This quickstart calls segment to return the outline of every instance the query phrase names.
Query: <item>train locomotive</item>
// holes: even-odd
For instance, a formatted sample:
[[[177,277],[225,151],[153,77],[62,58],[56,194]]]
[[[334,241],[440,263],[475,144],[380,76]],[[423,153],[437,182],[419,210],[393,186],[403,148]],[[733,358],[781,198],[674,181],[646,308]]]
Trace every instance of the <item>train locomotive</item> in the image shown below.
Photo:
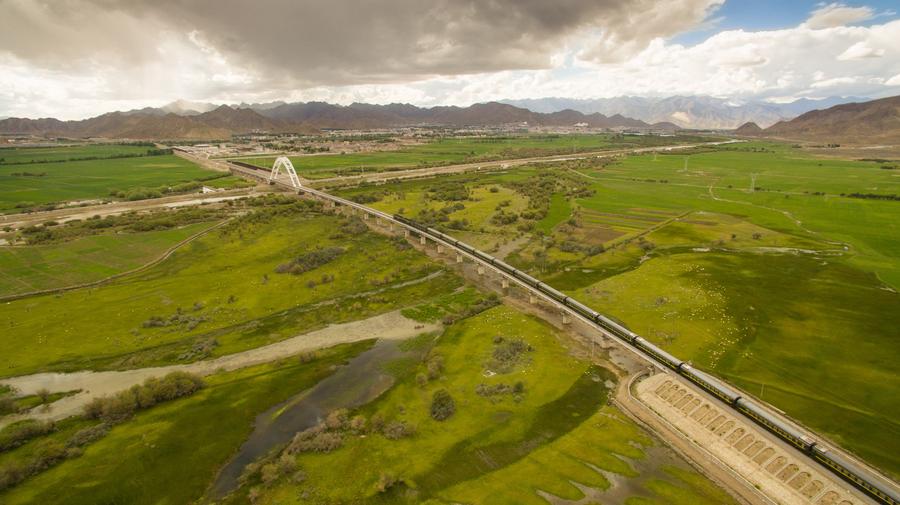
[[[870,495],[882,504],[900,505],[900,496],[892,489],[875,479],[867,478],[865,470],[846,458],[820,445],[808,434],[783,421],[752,400],[744,397],[732,388],[710,375],[695,368],[641,337],[620,323],[595,311],[578,301],[510,265],[444,233],[411,220],[396,213],[392,218],[424,234],[457,248],[485,263],[489,264],[511,277],[539,291],[548,297],[565,306],[600,328],[649,355],[659,364],[681,375],[772,433],[800,450]]]

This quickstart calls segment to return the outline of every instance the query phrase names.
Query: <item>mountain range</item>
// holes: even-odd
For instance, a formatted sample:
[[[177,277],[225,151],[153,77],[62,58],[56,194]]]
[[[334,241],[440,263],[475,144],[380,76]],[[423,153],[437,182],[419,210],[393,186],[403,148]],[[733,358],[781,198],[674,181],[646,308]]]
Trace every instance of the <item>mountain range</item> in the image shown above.
[[[764,128],[812,110],[830,107],[837,104],[867,100],[853,97],[832,97],[819,100],[801,99],[786,103],[773,103],[761,101],[736,102],[708,96],[674,96],[663,98],[624,96],[611,98],[588,99],[546,98],[539,99],[505,100],[501,102],[529,109],[535,112],[550,113],[566,109],[575,110],[586,114],[599,113],[606,115],[620,114],[650,123],[666,121],[671,122],[683,128],[700,129],[733,129],[746,122],[753,122]]]
[[[809,111],[791,120],[779,122],[763,130],[755,123],[747,123],[736,129],[735,133],[739,135],[773,137],[794,140],[808,140],[832,143],[863,143],[867,144],[878,143],[900,143],[900,95],[866,102],[841,104],[822,110]]]
[[[407,104],[378,105],[355,103],[347,106],[335,105],[322,102],[295,103],[245,104],[235,106],[180,101],[161,107],[109,113],[85,120],[63,121],[52,118],[35,119],[11,118],[0,120],[0,133],[72,137],[91,137],[141,139],[223,139],[235,134],[257,132],[313,132],[324,128],[343,129],[366,129],[418,125],[485,126],[527,124],[531,126],[570,126],[581,124],[596,128],[623,128],[675,130],[678,126],[667,122],[651,124],[619,115],[608,116],[598,113],[585,114],[572,110],[564,110],[551,113],[540,113],[507,104],[492,102],[477,104],[467,107],[445,106],[422,108]]]

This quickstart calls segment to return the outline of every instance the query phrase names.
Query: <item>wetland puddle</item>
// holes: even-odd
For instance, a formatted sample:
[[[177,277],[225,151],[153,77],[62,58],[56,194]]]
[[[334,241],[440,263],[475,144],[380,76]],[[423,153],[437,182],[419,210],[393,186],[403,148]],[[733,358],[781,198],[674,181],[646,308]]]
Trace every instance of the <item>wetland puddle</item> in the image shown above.
[[[395,379],[383,369],[385,364],[409,354],[400,349],[399,341],[379,340],[375,346],[354,358],[346,365],[310,389],[299,394],[287,401],[273,407],[256,417],[254,430],[235,455],[220,472],[210,493],[212,498],[220,499],[238,487],[238,480],[246,466],[268,453],[273,449],[289,442],[296,433],[317,425],[332,411],[339,408],[353,408],[366,404],[379,396],[393,385]]]

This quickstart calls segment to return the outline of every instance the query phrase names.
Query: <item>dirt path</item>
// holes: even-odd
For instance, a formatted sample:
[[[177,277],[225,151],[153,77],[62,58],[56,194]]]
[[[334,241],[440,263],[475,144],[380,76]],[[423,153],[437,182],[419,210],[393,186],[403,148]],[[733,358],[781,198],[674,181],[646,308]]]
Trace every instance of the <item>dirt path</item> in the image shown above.
[[[0,418],[0,428],[21,419],[59,420],[80,413],[83,407],[94,397],[112,394],[138,384],[151,377],[160,377],[174,371],[185,371],[205,376],[220,371],[229,371],[273,361],[307,351],[374,338],[393,340],[407,339],[420,334],[440,330],[440,324],[418,322],[407,318],[397,310],[363,320],[330,326],[265,346],[213,359],[187,364],[119,371],[60,373],[41,373],[0,380],[0,384],[12,386],[23,395],[34,394],[44,387],[52,392],[82,390],[80,393],[64,398],[52,404],[49,410],[38,408],[27,413]]]

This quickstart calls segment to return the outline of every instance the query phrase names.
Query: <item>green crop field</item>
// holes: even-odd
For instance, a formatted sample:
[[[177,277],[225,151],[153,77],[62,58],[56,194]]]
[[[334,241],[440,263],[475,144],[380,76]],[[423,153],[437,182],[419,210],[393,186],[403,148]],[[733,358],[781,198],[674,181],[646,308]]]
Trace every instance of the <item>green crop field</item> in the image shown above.
[[[380,435],[345,436],[342,448],[326,454],[304,453],[295,459],[306,478],[300,482],[286,478],[255,487],[253,480],[225,503],[244,503],[249,492],[257,503],[454,503],[539,504],[547,502],[535,492],[539,489],[573,501],[584,496],[573,482],[605,491],[614,484],[588,464],[630,480],[640,477],[632,465],[639,465],[656,443],[617,410],[603,406],[609,393],[604,382],[612,374],[571,356],[558,340],[561,336],[547,324],[506,307],[497,307],[450,326],[425,356],[440,356],[443,366],[441,375],[423,383],[413,377],[425,371],[425,362],[407,370],[385,396],[358,412],[367,419],[382,418],[388,423],[402,422],[415,427],[415,434],[395,441]],[[730,497],[674,459],[671,466],[657,459],[658,468],[648,468],[633,491],[652,504],[708,504],[731,503]],[[512,340],[520,340],[531,347],[509,368],[489,376],[497,348]],[[428,409],[435,390],[447,390],[456,403],[456,411],[447,421],[432,420]],[[521,394],[487,397],[475,393],[480,385],[492,386],[522,382]],[[388,476],[395,484],[380,494],[378,484]]]
[[[118,191],[128,192],[137,188],[161,188],[189,182],[211,179],[210,185],[235,184],[238,180],[230,176],[204,169],[188,161],[173,155],[154,156],[14,165],[0,164],[0,212],[15,212],[52,203],[110,198],[111,192]],[[218,181],[220,177],[234,182]]]
[[[90,236],[59,244],[9,247],[0,247],[0,297],[34,291],[60,288],[95,281],[139,267],[155,259],[171,246],[211,226],[211,223],[199,223],[168,230],[129,234],[105,235]]]
[[[0,165],[11,165],[22,164],[22,170],[28,170],[28,164],[46,162],[59,162],[89,158],[109,158],[133,156],[143,156],[155,148],[151,145],[105,144],[86,144],[82,145],[69,145],[45,147],[14,147],[0,148]]]
[[[448,138],[424,144],[383,152],[342,154],[338,153],[307,156],[291,157],[292,164],[303,178],[317,179],[370,172],[397,170],[521,157],[530,157],[579,152],[708,141],[703,138],[688,136],[661,137],[657,136],[625,136],[609,134],[592,134],[588,135],[528,135],[512,137],[484,138]],[[241,161],[270,169],[276,158],[248,158]]]
[[[900,174],[875,162],[821,158],[783,143],[740,143],[679,154],[649,154],[595,162],[552,164],[501,173],[442,177],[440,181],[418,181],[344,190],[351,199],[375,194],[377,201],[369,205],[418,219],[431,217],[420,209],[440,209],[454,203],[435,198],[434,187],[456,183],[467,186],[470,196],[449,218],[478,207],[488,187],[497,186],[516,206],[545,209],[533,219],[520,218],[512,224],[496,225],[490,219],[499,211],[491,206],[459,230],[446,221],[433,223],[449,233],[493,253],[623,321],[650,340],[756,395],[892,474],[900,476],[900,425],[892,414],[900,410],[893,388],[898,382],[896,328],[900,327],[900,202],[862,195],[900,195]],[[571,188],[551,187],[536,199],[533,190],[542,172],[561,182],[576,177],[592,194],[574,195]]]

